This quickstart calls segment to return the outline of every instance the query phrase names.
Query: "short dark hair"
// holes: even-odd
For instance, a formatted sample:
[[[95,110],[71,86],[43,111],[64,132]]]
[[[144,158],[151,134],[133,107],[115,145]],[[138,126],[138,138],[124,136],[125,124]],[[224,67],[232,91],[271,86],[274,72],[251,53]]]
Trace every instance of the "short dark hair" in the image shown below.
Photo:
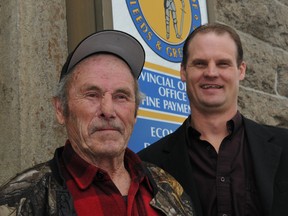
[[[237,48],[237,66],[239,67],[243,60],[243,50],[241,41],[240,37],[236,31],[231,27],[223,24],[217,23],[208,23],[197,28],[187,37],[184,43],[183,50],[183,56],[181,64],[185,69],[187,62],[187,61],[189,54],[188,48],[190,43],[194,37],[198,34],[203,34],[212,32],[218,35],[222,35],[223,34],[228,33],[235,43]]]

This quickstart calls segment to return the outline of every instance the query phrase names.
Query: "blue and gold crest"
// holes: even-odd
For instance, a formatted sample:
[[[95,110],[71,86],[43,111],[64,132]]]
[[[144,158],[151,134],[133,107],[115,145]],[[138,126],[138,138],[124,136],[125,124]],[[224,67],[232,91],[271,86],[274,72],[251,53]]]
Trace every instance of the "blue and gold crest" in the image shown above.
[[[184,41],[189,34],[197,27],[201,25],[201,15],[198,0],[130,0],[126,0],[127,6],[132,20],[142,38],[155,53],[166,60],[177,63],[182,61],[182,49]]]

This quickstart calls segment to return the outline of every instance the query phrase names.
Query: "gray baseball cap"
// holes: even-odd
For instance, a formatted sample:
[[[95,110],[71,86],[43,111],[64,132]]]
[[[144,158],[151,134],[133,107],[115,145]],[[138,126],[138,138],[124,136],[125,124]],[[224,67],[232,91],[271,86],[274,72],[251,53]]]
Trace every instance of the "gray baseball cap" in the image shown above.
[[[61,70],[60,80],[71,71],[71,69],[81,61],[86,58],[94,54],[101,52],[114,54],[118,56],[124,60],[128,64],[132,71],[133,76],[138,79],[143,68],[145,61],[145,52],[142,46],[138,40],[132,36],[124,32],[116,30],[104,30],[95,33],[87,37],[79,43],[72,53],[69,54],[66,61]]]

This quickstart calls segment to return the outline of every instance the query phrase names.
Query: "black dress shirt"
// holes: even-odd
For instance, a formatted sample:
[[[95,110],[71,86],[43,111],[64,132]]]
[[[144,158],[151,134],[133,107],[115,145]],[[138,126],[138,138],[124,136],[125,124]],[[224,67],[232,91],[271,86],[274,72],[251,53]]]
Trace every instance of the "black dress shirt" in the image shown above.
[[[260,216],[262,215],[260,206],[259,195],[256,188],[251,161],[250,152],[247,146],[247,142],[243,125],[241,114],[238,112],[231,120],[227,122],[227,128],[229,135],[222,140],[218,153],[209,142],[200,139],[201,134],[193,128],[191,127],[190,123],[187,123],[186,140],[188,144],[190,158],[193,169],[193,178],[195,179],[200,198],[204,216]]]

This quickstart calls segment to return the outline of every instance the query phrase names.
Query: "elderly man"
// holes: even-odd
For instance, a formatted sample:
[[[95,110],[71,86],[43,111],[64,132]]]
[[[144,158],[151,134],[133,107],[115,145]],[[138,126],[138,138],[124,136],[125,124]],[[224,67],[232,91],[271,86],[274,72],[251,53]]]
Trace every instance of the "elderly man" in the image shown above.
[[[59,123],[65,125],[68,137],[65,146],[56,150],[54,158],[50,161],[36,166],[18,175],[7,184],[1,187],[0,194],[0,215],[92,215],[134,215],[194,215],[191,202],[179,184],[170,176],[162,170],[150,164],[142,163],[136,154],[126,148],[136,120],[137,111],[140,100],[137,79],[141,72],[144,64],[145,56],[144,50],[137,40],[125,33],[119,31],[109,30],[96,33],[84,39],[68,57],[62,70],[57,95],[52,100]]]

